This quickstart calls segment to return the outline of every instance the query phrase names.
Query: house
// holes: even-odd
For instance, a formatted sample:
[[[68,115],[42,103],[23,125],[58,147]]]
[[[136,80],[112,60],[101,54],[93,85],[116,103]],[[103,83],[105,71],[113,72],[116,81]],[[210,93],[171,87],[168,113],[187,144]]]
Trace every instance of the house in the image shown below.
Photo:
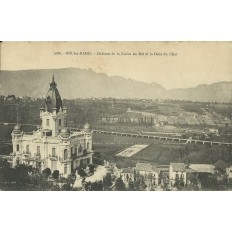
[[[58,170],[60,175],[66,177],[70,174],[75,172],[80,165],[84,167],[92,163],[92,157],[93,153],[92,146],[92,136],[93,132],[89,123],[86,123],[81,131],[72,131],[66,126],[67,118],[67,108],[63,106],[62,100],[53,76],[52,81],[50,84],[44,103],[40,109],[40,113],[41,125],[36,130],[29,133],[24,132],[20,124],[18,122],[17,124],[12,132],[13,153],[11,154],[13,158],[13,167],[18,163],[23,163],[29,165],[31,165],[41,171],[47,168],[51,169],[52,172]]]
[[[169,168],[169,182],[171,186],[177,186],[175,185],[181,186],[185,186],[187,181],[187,177],[185,165],[184,163],[170,163]]]
[[[121,173],[121,177],[122,179],[125,183],[130,181],[134,181],[135,179],[135,168],[127,167],[129,168],[123,168]]]
[[[232,165],[230,165],[230,166],[226,168],[226,172],[229,179],[232,179]]]
[[[136,172],[145,177],[145,179],[149,179],[150,180],[152,185],[158,185],[160,181],[159,182],[160,178],[160,171],[157,167],[152,165],[149,163],[137,163],[135,169]]]
[[[211,174],[215,173],[215,166],[210,164],[191,164],[190,163],[189,168],[197,172],[198,173],[213,173]]]
[[[152,167],[150,163],[140,163],[140,162],[136,164],[135,170],[141,174],[142,175],[146,175],[150,173],[151,173],[152,169]]]

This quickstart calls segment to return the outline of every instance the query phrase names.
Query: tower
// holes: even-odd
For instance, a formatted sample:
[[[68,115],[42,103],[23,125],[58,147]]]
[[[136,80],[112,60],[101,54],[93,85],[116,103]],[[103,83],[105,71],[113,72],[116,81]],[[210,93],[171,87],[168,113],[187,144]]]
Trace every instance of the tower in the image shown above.
[[[42,121],[41,126],[44,135],[49,136],[58,136],[58,135],[65,126],[66,122],[67,112],[67,108],[62,106],[62,100],[58,90],[56,82],[54,80],[54,76],[53,74],[52,80],[45,99],[45,103],[43,107],[40,108],[40,117]]]
[[[72,131],[66,126],[67,108],[63,106],[62,100],[60,95],[53,75],[52,81],[47,92],[44,104],[40,109],[41,127],[30,133],[23,132],[20,125],[17,123],[12,133],[13,153],[12,152],[14,166],[17,162],[16,161],[35,167],[42,171],[46,168],[50,168],[52,172],[58,170],[60,175],[66,177],[70,174],[76,171],[79,166],[83,167],[92,164],[92,157],[93,153],[92,144],[92,130],[90,124],[86,123],[81,131]]]

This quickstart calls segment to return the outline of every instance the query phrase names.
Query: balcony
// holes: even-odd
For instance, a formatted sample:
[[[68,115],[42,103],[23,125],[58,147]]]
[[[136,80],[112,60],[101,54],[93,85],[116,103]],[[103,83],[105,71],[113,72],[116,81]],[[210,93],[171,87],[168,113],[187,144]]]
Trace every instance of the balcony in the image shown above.
[[[53,161],[57,161],[58,160],[58,156],[56,155],[48,154],[48,158],[49,158]]]
[[[61,156],[59,160],[61,163],[65,163],[73,161],[72,160],[69,156],[67,159],[65,159],[62,157]]]

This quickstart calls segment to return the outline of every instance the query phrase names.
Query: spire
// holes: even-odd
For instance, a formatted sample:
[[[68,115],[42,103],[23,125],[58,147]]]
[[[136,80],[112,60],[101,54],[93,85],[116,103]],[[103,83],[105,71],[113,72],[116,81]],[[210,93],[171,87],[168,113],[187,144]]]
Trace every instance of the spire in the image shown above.
[[[50,112],[52,112],[52,109],[56,108],[56,110],[58,113],[61,107],[62,109],[62,102],[61,97],[57,88],[57,85],[54,79],[54,74],[53,72],[52,81],[50,84],[50,87],[47,93],[45,100],[45,109]]]
[[[57,85],[55,81],[54,80],[54,74],[53,72],[52,81],[50,84],[51,89],[52,88],[57,87]]]
[[[17,118],[16,119],[18,125],[19,123],[19,108],[18,104],[20,103],[17,103],[16,110]]]

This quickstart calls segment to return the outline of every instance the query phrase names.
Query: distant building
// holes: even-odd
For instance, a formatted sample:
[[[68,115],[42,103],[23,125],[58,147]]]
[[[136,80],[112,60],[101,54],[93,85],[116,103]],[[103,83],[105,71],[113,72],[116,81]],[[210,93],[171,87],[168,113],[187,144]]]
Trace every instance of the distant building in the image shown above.
[[[185,186],[187,181],[187,177],[185,165],[184,163],[170,163],[169,168],[169,182],[171,186],[179,185],[180,186]]]
[[[226,172],[229,179],[232,179],[232,165],[230,165],[230,166],[226,168]]]
[[[149,179],[151,180],[151,184],[153,185],[157,185],[159,184],[160,176],[160,170],[154,166],[149,163],[137,163],[135,168],[136,172],[137,172],[141,175],[145,177],[145,179]]]
[[[215,166],[210,164],[191,164],[190,163],[189,168],[197,172],[198,173],[213,173],[211,174],[215,173]]]
[[[87,165],[92,163],[92,132],[90,124],[86,123],[80,132],[71,132],[69,128],[66,126],[67,108],[62,105],[62,101],[53,75],[53,78],[46,96],[44,106],[40,108],[41,127],[29,134],[24,132],[19,124],[16,125],[12,133],[13,153],[13,166],[18,162],[27,164],[42,170],[50,167],[51,171],[58,170],[61,175],[66,176],[75,171],[77,167]]]
[[[134,181],[135,179],[135,168],[131,168],[130,167],[126,168],[123,168],[121,174],[122,179],[125,183],[130,181]]]

